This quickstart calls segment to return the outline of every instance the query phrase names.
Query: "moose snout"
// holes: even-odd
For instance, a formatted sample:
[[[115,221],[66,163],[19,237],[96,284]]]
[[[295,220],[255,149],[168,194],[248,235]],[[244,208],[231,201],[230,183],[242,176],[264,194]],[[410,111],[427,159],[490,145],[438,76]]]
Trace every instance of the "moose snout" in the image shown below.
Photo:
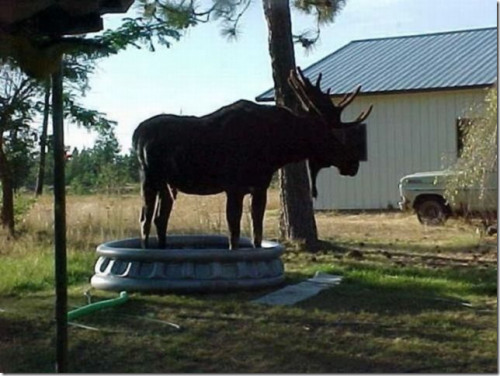
[[[340,174],[344,176],[351,176],[351,177],[356,175],[358,171],[359,167],[359,163],[354,163],[356,164],[351,164],[344,166],[340,167],[339,170]]]

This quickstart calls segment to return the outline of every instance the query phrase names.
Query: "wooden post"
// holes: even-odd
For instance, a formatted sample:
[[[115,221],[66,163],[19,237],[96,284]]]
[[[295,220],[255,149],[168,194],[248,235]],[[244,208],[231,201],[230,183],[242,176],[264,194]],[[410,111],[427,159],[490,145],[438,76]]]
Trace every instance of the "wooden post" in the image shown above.
[[[65,192],[65,161],[64,138],[63,115],[63,83],[62,70],[63,61],[61,57],[59,64],[59,68],[52,76],[53,133],[54,181],[54,234],[56,299],[55,308],[56,332],[56,372],[61,373],[67,373],[68,347],[67,322],[67,267],[66,244],[66,225]]]

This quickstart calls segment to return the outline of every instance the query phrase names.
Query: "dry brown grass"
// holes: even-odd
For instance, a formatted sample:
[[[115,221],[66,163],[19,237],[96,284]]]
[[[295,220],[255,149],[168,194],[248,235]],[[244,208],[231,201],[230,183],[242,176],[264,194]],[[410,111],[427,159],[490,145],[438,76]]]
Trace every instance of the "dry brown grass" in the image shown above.
[[[372,213],[368,212],[355,214],[328,212],[323,212],[316,215],[317,224],[319,233],[329,238],[338,239],[344,242],[363,242],[367,244],[379,244],[393,247],[397,246],[418,245],[427,247],[432,246],[439,248],[463,242],[476,243],[480,240],[481,235],[473,225],[459,219],[451,219],[443,226],[425,226],[420,224],[414,214],[398,212],[380,212]]]
[[[320,238],[329,241],[331,245],[343,247],[345,251],[354,250],[365,256],[372,255],[382,255],[392,259],[396,263],[410,264],[423,262],[432,266],[440,263],[465,266],[473,263],[494,265],[497,261],[497,253],[498,245],[496,236],[486,236],[482,230],[480,223],[468,222],[463,219],[450,219],[442,226],[425,226],[420,224],[413,213],[392,212],[362,213],[355,214],[328,212],[316,213],[316,220]]]
[[[96,244],[113,239],[136,237],[140,236],[139,218],[141,203],[140,194],[135,195],[111,196],[103,195],[81,196],[68,195],[66,200],[67,224],[67,237],[70,243],[80,248],[94,248]],[[179,194],[175,203],[169,222],[169,232],[185,234],[194,233],[227,233],[225,214],[225,198],[223,194],[208,196],[198,196]],[[32,236],[37,240],[41,240],[51,235],[53,231],[53,204],[52,197],[48,195],[38,199],[29,212],[24,216],[21,226],[27,236]],[[279,206],[279,195],[277,191],[270,191],[267,207],[268,211],[265,223],[267,237],[276,238],[278,233],[277,222]],[[249,198],[245,197],[244,212],[242,219],[242,234],[248,237],[251,233],[251,223],[249,211]]]
[[[413,214],[397,212],[375,212],[355,213],[317,212],[316,216],[319,238],[344,245],[388,249],[434,249],[439,252],[455,251],[462,248],[474,247],[484,244],[484,238],[475,226],[462,220],[449,220],[444,226],[432,227],[421,225]],[[89,196],[67,196],[67,234],[70,244],[80,249],[94,249],[96,244],[113,239],[136,237],[140,235],[139,218],[141,199],[139,194],[118,196],[97,195]],[[170,219],[169,233],[227,233],[225,214],[225,198],[224,194],[209,196],[196,196],[179,194]],[[53,230],[53,210],[52,197],[48,195],[38,199],[23,221],[22,226],[36,240],[50,237]],[[268,239],[279,239],[279,191],[271,188],[268,195],[264,237]],[[251,236],[251,224],[249,210],[249,197],[246,196],[242,221],[242,236]]]

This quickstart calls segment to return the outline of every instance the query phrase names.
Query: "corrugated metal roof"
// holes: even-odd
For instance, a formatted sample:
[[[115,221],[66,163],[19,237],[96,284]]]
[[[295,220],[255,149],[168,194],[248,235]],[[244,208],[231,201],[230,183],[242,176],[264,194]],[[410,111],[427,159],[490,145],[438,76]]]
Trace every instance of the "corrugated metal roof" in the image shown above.
[[[321,85],[323,90],[332,89],[332,95],[340,95],[352,91],[358,84],[362,84],[362,93],[397,92],[484,86],[493,84],[497,79],[497,27],[428,34],[353,41],[305,69],[304,74],[314,80],[321,71],[323,75]],[[274,101],[274,90],[271,89],[256,97],[257,101]]]

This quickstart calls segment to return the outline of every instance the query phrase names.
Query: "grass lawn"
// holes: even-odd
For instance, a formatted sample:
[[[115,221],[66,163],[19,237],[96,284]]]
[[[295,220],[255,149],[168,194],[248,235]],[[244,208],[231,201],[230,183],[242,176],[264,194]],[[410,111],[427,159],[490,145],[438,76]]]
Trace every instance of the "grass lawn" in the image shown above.
[[[198,372],[221,373],[406,373],[498,373],[497,318],[497,238],[482,235],[475,226],[460,220],[450,220],[444,227],[423,227],[413,215],[398,213],[377,213],[347,214],[317,213],[317,223],[323,249],[314,254],[305,253],[298,244],[288,244],[284,257],[287,284],[297,283],[320,271],[343,276],[342,283],[292,307],[258,305],[250,301],[273,290],[211,294],[176,294],[154,295],[131,293],[128,303],[73,320],[69,328],[69,371],[73,373],[185,373]],[[55,342],[52,231],[52,201],[49,196],[40,198],[22,218],[17,239],[0,238],[0,372],[11,373],[54,372]],[[90,288],[89,279],[93,273],[96,245],[107,240],[138,236],[139,197],[134,195],[118,197],[94,196],[68,196],[68,239],[69,303],[71,309],[86,304],[85,292]],[[180,195],[171,219],[172,233],[218,233],[226,231],[223,197],[198,197]],[[265,238],[277,238],[278,197],[272,190],[266,215]],[[118,294],[92,290],[93,301],[111,298]],[[246,236],[250,230],[248,214],[244,213],[243,228]]]

